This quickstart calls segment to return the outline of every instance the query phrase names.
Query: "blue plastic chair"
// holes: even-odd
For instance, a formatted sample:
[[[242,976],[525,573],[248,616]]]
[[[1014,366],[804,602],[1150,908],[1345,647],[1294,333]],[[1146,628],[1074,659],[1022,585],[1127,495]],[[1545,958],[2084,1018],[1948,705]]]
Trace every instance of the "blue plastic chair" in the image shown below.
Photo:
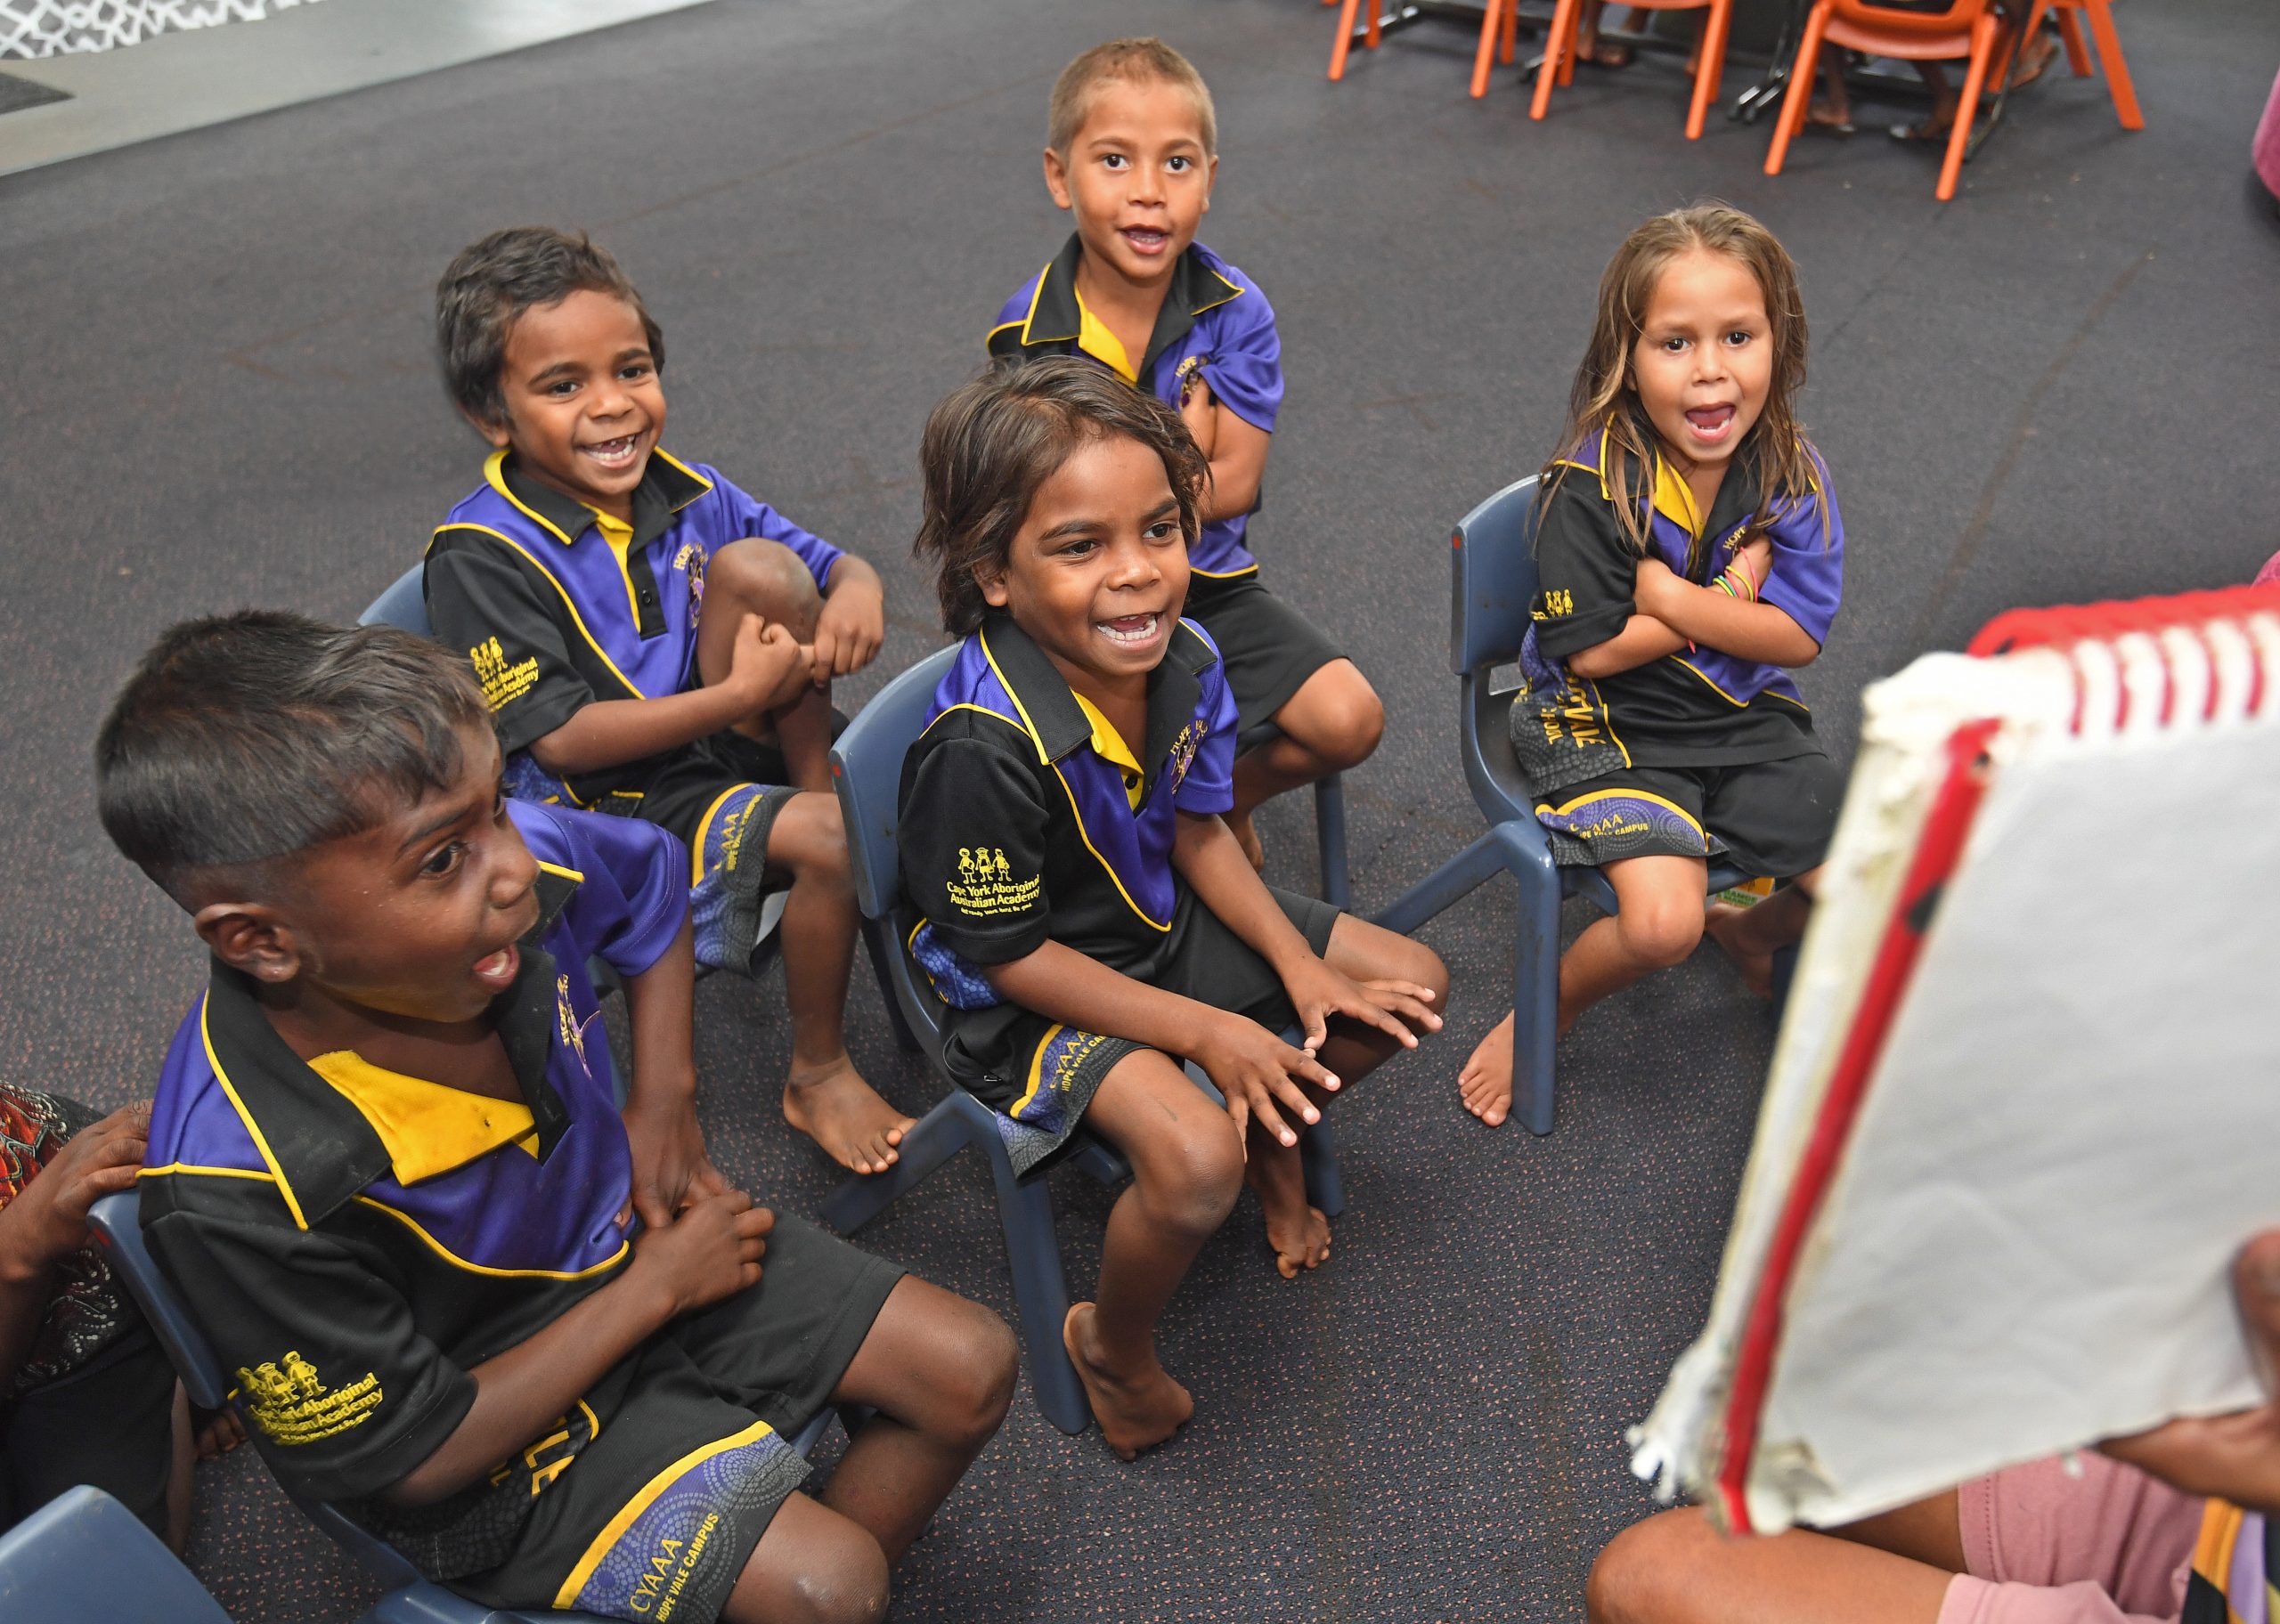
[[[142,1310],[194,1405],[211,1409],[223,1409],[235,1395],[203,1331],[155,1263],[140,1229],[138,1192],[131,1190],[103,1198],[90,1210],[90,1228]],[[363,1624],[604,1624],[597,1616],[574,1612],[493,1611],[425,1579],[405,1557],[330,1504],[305,1497],[280,1483],[288,1498],[387,1591],[364,1618]],[[813,1417],[791,1441],[803,1457],[811,1451],[831,1421],[830,1411]],[[124,1616],[141,1618],[163,1616],[149,1610]],[[252,1422],[239,1410],[250,1433]]]
[[[229,1624],[228,1616],[155,1534],[112,1496],[85,1484],[48,1503],[0,1537],[0,1619],[68,1618],[75,1624],[144,1624],[158,1619],[171,1624]]]
[[[1063,1433],[1080,1433],[1090,1422],[1089,1406],[1061,1337],[1070,1301],[1054,1230],[1046,1177],[1015,1174],[998,1114],[957,1086],[904,1136],[898,1161],[887,1173],[848,1179],[823,1204],[821,1216],[843,1235],[854,1232],[962,1150],[974,1149],[991,1171],[1031,1381],[1041,1411]],[[858,903],[868,926],[896,945],[883,978],[939,1074],[945,1008],[901,946],[904,923],[897,841],[900,774],[905,754],[926,725],[934,691],[957,652],[946,647],[900,674],[865,706],[835,743],[830,762],[846,825]],[[1344,1208],[1332,1138],[1325,1123],[1302,1136],[1310,1198],[1328,1216]],[[1106,1143],[1082,1134],[1068,1159],[1091,1177],[1111,1184],[1130,1176],[1129,1165]],[[1189,1074],[1215,1100],[1220,1097],[1200,1070],[1190,1065]]]
[[[1511,873],[1519,890],[1514,978],[1516,1115],[1534,1134],[1547,1134],[1553,1126],[1557,998],[1561,903],[1578,896],[1610,916],[1618,910],[1614,889],[1596,868],[1558,866],[1546,832],[1533,813],[1534,799],[1509,740],[1510,689],[1496,689],[1491,673],[1519,657],[1537,584],[1532,518],[1538,480],[1532,475],[1497,491],[1461,520],[1454,533],[1450,663],[1459,685],[1459,745],[1465,777],[1488,830],[1375,917],[1375,923],[1409,935],[1498,872]],[[1750,878],[1730,865],[1713,864],[1706,878],[1710,894]]]

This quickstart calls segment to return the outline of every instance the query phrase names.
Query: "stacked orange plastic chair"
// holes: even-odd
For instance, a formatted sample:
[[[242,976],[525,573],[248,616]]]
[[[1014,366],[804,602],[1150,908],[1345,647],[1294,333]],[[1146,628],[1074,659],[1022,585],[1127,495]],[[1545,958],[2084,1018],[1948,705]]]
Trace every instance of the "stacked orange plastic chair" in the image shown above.
[[[1622,0],[1633,10],[1707,10],[1698,54],[1693,94],[1685,131],[1688,140],[1698,139],[1709,109],[1717,95],[1728,37],[1732,0]],[[1531,106],[1532,119],[1545,118],[1554,78],[1562,85],[1572,82],[1582,18],[1582,0],[1558,0]],[[1518,0],[1489,0],[1488,18],[1485,20],[1481,50],[1475,74],[1473,95],[1482,95],[1487,72],[1488,29],[1501,9],[1509,27],[1517,15]]]
[[[2145,124],[2111,13],[2111,0],[2035,0],[2024,36],[2031,39],[2046,14],[2055,12],[2072,72],[2079,78],[2091,75],[2091,57],[2083,37],[2079,13],[2086,13],[2121,126],[2129,131],[2143,130]]]
[[[2000,62],[2007,61],[2006,29],[1987,0],[1956,0],[1942,12],[1904,12],[1865,4],[1863,0],[1817,0],[1808,17],[1763,171],[1770,175],[1779,174],[1788,146],[1804,125],[1812,98],[1820,53],[1824,43],[1877,55],[1912,61],[1943,61],[1967,57],[1968,66],[1935,193],[1942,202],[1953,198],[1981,94]]]
[[[1502,60],[1508,64],[1515,59],[1518,23],[1517,0],[1490,0],[1483,22],[1471,91],[1475,99],[1484,95],[1499,33],[1502,37]],[[1343,0],[1328,74],[1332,83],[1342,79],[1353,41],[1356,18],[1363,3],[1370,5],[1363,38],[1365,48],[1375,50],[1380,42],[1380,19],[1377,0]],[[1324,5],[1340,4],[1340,0],[1322,0]]]

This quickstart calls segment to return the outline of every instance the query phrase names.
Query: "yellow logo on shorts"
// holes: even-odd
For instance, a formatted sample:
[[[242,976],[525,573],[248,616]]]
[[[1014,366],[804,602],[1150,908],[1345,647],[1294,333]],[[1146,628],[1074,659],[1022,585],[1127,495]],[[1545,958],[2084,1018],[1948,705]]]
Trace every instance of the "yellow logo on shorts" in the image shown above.
[[[310,1443],[342,1433],[363,1423],[384,1400],[376,1374],[370,1372],[348,1386],[329,1391],[314,1366],[294,1349],[275,1360],[237,1368],[240,1389],[255,1424],[277,1444],[289,1446]]]

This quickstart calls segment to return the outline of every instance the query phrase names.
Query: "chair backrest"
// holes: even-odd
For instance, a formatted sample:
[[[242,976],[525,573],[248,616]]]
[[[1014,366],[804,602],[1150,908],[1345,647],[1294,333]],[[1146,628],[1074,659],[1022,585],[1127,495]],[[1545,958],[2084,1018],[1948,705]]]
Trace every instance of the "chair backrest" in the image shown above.
[[[221,1409],[232,1389],[201,1328],[156,1263],[140,1227],[138,1191],[131,1190],[102,1198],[89,1211],[89,1227],[147,1320],[194,1404],[206,1409]],[[333,1506],[288,1491],[289,1496],[314,1523],[385,1586],[416,1584],[421,1577],[406,1559]],[[137,1617],[163,1616],[145,1612]]]
[[[192,1403],[209,1410],[224,1407],[230,1387],[204,1334],[159,1271],[145,1242],[139,1221],[139,1192],[132,1189],[100,1198],[89,1211],[90,1228],[173,1364]]]
[[[926,726],[935,690],[957,655],[956,646],[938,650],[898,675],[869,701],[842,732],[830,752],[830,767],[845,825],[859,908],[867,919],[888,921],[900,899],[897,845],[900,778],[905,755]]]
[[[1537,576],[1533,550],[1533,516],[1538,478],[1533,475],[1494,493],[1459,521],[1454,537],[1454,559],[1451,663],[1454,675],[1466,678],[1483,664],[1516,659],[1529,622],[1529,605],[1535,591]]]
[[[68,1618],[78,1624],[140,1624],[162,1619],[169,1624],[228,1624],[228,1616],[151,1531],[110,1495],[88,1485],[68,1490],[0,1537],[0,1619]]]
[[[1888,35],[1910,37],[1931,37],[1968,36],[1989,4],[1989,0],[1954,0],[1942,12],[1904,11],[1875,0],[1830,0],[1833,16],[1854,27]]]
[[[416,564],[400,576],[357,618],[360,625],[387,624],[421,637],[433,636],[424,600],[423,564]]]

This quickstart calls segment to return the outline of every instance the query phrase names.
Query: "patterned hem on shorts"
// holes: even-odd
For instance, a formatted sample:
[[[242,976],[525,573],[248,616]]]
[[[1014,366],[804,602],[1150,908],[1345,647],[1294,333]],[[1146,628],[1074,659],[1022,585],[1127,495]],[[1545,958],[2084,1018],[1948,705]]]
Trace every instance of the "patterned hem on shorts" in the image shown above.
[[[1015,1173],[1024,1175],[1063,1149],[1076,1131],[1086,1108],[1112,1068],[1127,1055],[1146,1046],[1136,1042],[1058,1026],[1050,1028],[1033,1052],[1025,1091],[1007,1107],[993,1114]]]
[[[590,1550],[566,1579],[552,1604],[618,1620],[711,1624],[724,1605],[752,1551],[781,1503],[808,1475],[808,1464],[765,1422],[755,1422],[750,1429],[706,1447],[678,1464],[676,1474],[654,1481],[613,1522],[616,1536]]]
[[[773,955],[776,927],[783,911],[791,877],[780,868],[771,869],[765,857],[774,819],[797,792],[788,787],[739,784],[722,792],[705,811],[692,841],[692,917],[696,961],[703,966],[756,975]]]
[[[1617,789],[1590,793],[1555,808],[1548,803],[1537,806],[1535,815],[1545,829],[1555,863],[1564,866],[1600,866],[1608,863],[1645,855],[1669,855],[1706,857],[1724,851],[1724,845],[1683,810],[1660,797],[1639,790]]]

